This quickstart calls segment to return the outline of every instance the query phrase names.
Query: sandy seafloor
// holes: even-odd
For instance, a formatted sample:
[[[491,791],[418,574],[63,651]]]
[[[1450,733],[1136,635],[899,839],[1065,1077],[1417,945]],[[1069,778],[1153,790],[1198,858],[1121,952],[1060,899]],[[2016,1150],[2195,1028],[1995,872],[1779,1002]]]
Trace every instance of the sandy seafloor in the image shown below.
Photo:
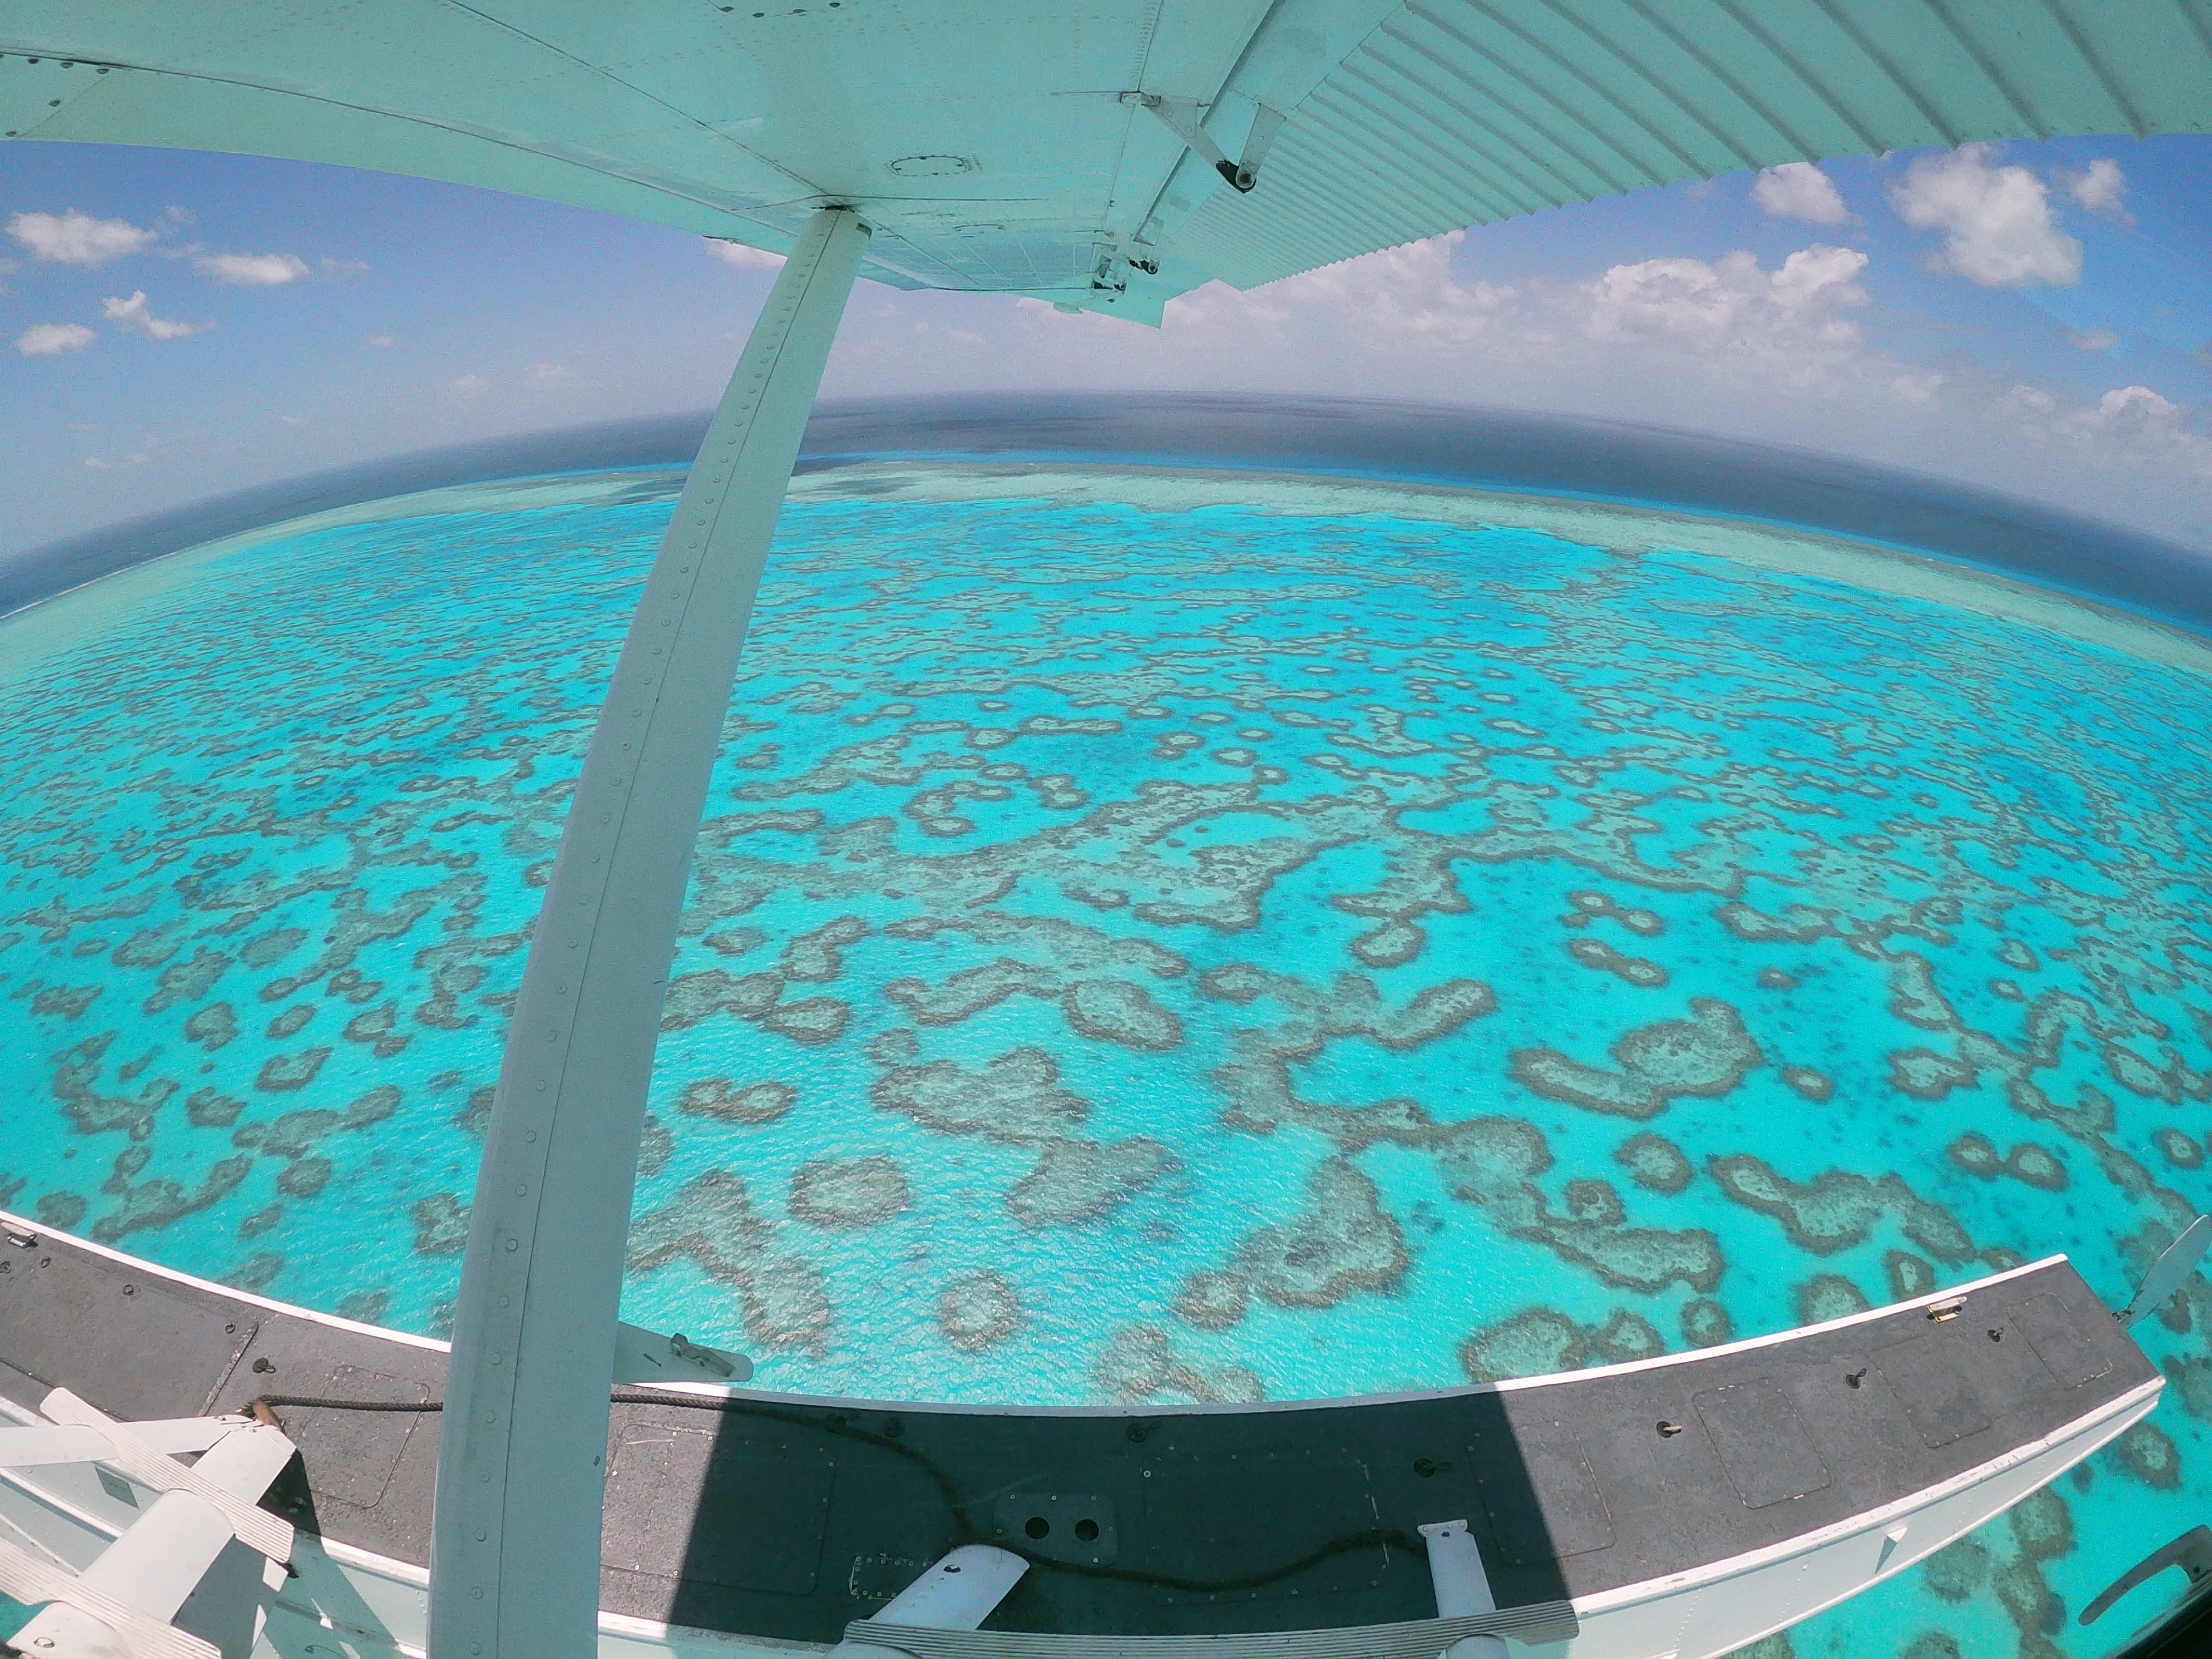
[[[802,477],[785,515],[727,728],[671,989],[638,1191],[626,1316],[752,1352],[766,1387],[877,1395],[1042,1401],[1294,1398],[1542,1372],[1788,1328],[2062,1250],[2114,1302],[2212,1188],[2212,645],[2152,623],[1931,560],[1765,525],[1438,488],[1089,465],[875,463]],[[439,1332],[456,1281],[474,1164],[527,932],[603,683],[680,478],[628,471],[453,489],[304,520],[139,567],[0,621],[0,1204],[179,1267],[353,1316]],[[1807,1655],[2101,1654],[2179,1588],[2162,1581],[2085,1632],[2075,1616],[2106,1582],[2212,1511],[2212,1289],[2201,1278],[2142,1334],[2173,1382],[2154,1418],[2034,1501],[1891,1583],[1767,1646]]]

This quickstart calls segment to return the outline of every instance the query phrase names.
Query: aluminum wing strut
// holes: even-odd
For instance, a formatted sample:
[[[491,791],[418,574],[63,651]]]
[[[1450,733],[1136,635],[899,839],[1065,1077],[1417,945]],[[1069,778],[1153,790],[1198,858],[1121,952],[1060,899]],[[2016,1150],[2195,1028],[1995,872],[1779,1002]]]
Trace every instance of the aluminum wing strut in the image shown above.
[[[855,211],[821,210],[798,240],[757,322],[678,501],[629,629],[570,805],[509,1031],[480,1171],[456,1312],[434,1506],[428,1649],[435,1659],[584,1659],[596,1652],[604,1462],[626,1239],[647,1085],[695,840],[753,598],[822,371],[869,235]],[[657,1338],[680,1358],[713,1352]]]

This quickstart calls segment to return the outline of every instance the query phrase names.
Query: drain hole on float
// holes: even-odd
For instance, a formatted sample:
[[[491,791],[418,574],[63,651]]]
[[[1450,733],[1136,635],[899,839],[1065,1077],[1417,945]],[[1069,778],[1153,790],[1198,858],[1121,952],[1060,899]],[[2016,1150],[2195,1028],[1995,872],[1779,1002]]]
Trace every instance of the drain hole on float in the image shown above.
[[[1048,1536],[1050,1531],[1050,1524],[1045,1517],[1033,1515],[1026,1522],[1024,1528],[1027,1535],[1033,1540],[1042,1540]]]

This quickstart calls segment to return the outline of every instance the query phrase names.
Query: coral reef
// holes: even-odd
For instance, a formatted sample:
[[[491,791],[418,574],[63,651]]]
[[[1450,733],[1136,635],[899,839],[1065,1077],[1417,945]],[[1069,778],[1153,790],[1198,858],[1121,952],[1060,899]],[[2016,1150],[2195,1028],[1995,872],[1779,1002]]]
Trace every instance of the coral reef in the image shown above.
[[[1142,474],[881,464],[799,480],[762,592],[694,865],[640,1156],[629,1300],[757,1353],[776,1386],[1167,1401],[1244,1399],[1525,1374],[1718,1343],[2065,1249],[2100,1286],[2135,1279],[2197,1210],[2212,1082],[2212,681],[2205,653],[2167,629],[1795,532],[1355,485],[1253,481],[1245,508]],[[587,733],[675,481],[635,474],[467,491],[268,533],[54,602],[66,649],[0,620],[1,785],[12,805],[0,927],[0,1047],[15,1092],[1,1200],[190,1269],[422,1331],[445,1325],[524,951]],[[2172,1406],[2098,1461],[2099,1482],[1942,1553],[1910,1582],[2041,1655],[2125,1505],[2201,1481],[2212,1360],[2161,1349]],[[2160,1343],[2212,1329],[2212,1285],[2193,1284],[2138,1329]],[[1923,1603],[1896,1638],[1940,1659],[1953,1635]],[[331,627],[331,594],[375,628]]]

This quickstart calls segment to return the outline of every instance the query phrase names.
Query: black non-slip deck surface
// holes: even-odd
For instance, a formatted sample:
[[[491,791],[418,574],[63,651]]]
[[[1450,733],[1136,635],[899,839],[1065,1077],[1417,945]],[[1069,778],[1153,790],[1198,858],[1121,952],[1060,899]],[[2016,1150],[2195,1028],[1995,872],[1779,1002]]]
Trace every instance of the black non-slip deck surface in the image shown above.
[[[2156,1376],[2148,1360],[2069,1267],[2061,1262],[1969,1291],[1955,1318],[1899,1309],[1838,1328],[1636,1370],[1363,1404],[1141,1413],[994,1413],[738,1395],[722,1410],[624,1402],[612,1407],[602,1602],[611,1610],[692,1626],[830,1643],[957,1543],[980,1540],[1020,1551],[1035,1565],[990,1621],[994,1627],[1112,1634],[1311,1628],[1433,1617],[1436,1608],[1419,1525],[1463,1517],[1472,1524],[1501,1607],[1552,1602],[1664,1577],[1799,1536],[1911,1495],[2077,1420]],[[444,1352],[258,1307],[42,1235],[30,1247],[0,1241],[0,1392],[29,1405],[61,1384],[120,1417],[159,1417],[238,1409],[259,1395],[418,1401],[442,1396]],[[304,1462],[268,1500],[301,1524],[383,1555],[426,1563],[438,1415],[279,1407]]]

